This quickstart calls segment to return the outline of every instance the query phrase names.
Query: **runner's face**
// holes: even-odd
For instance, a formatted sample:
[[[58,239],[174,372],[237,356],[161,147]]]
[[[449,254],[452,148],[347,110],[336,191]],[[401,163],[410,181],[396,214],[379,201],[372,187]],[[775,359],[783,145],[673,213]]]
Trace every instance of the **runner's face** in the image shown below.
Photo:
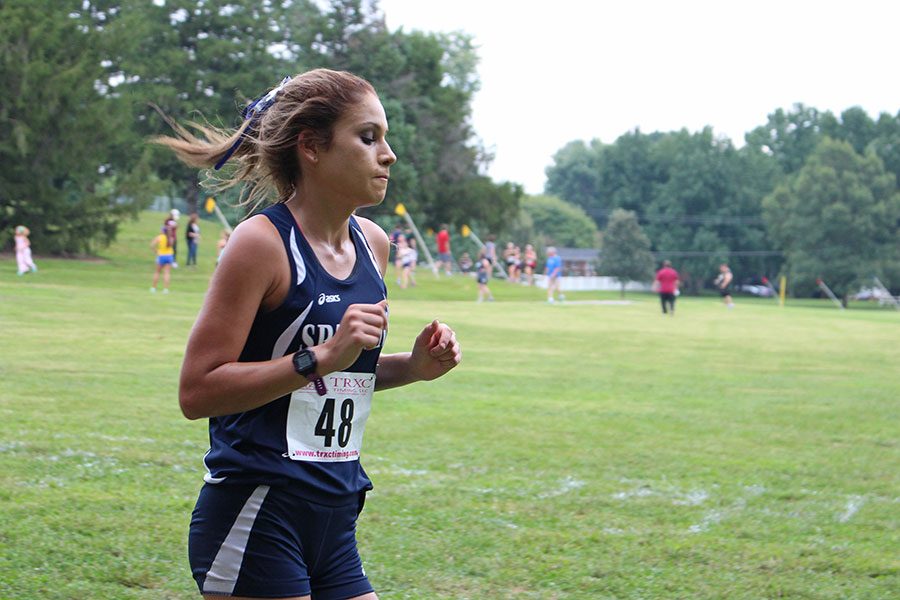
[[[326,150],[321,150],[318,155],[319,161],[318,169],[328,189],[340,200],[345,200],[354,208],[379,204],[384,199],[388,183],[390,166],[397,160],[386,139],[388,127],[384,110],[378,98],[373,94],[366,94],[359,102],[349,108],[335,123],[331,146]]]

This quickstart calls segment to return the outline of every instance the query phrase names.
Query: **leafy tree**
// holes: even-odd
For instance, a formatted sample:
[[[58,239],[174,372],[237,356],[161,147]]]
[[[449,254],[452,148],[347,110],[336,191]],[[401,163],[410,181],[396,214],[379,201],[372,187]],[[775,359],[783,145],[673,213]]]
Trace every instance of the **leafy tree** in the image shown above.
[[[392,213],[397,203],[401,201],[422,224],[434,227],[444,222],[460,225],[466,223],[482,230],[503,231],[515,217],[522,192],[521,185],[505,182],[494,183],[483,174],[491,157],[479,146],[471,126],[471,101],[480,84],[476,74],[477,56],[471,37],[463,33],[388,32],[376,5],[355,0],[332,1],[328,18],[338,24],[332,33],[322,36],[323,64],[330,67],[350,70],[370,80],[381,95],[391,129],[389,140],[399,160],[392,168],[392,179],[385,202],[381,206],[364,210],[365,215],[376,218]]]
[[[605,227],[610,211],[615,208],[620,208],[633,211],[640,215],[653,200],[660,185],[664,184],[670,178],[665,159],[656,151],[661,142],[671,134],[644,134],[636,130],[623,135],[613,144],[603,148],[603,159],[600,163],[602,168],[601,179],[601,195],[604,199],[604,212],[594,215],[599,227]]]
[[[181,164],[172,153],[145,143],[149,136],[172,133],[168,125],[150,106],[155,105],[166,115],[180,122],[208,119],[213,124],[231,126],[240,122],[239,107],[277,84],[281,77],[308,63],[313,36],[304,23],[319,23],[320,14],[311,2],[301,1],[291,3],[291,16],[286,11],[286,4],[245,0],[168,0],[161,4],[143,0],[106,0],[95,13],[102,36],[108,94],[125,106],[133,119],[128,142],[116,156],[119,162],[152,164],[155,173],[168,184],[170,194],[185,199],[192,211],[201,195],[197,170]],[[295,62],[285,71],[287,57]],[[295,17],[300,13],[305,15],[303,22]]]
[[[618,208],[633,211],[652,240],[657,253],[668,253],[678,261],[687,289],[697,290],[708,274],[732,252],[757,252],[771,249],[761,217],[761,199],[782,176],[775,158],[752,146],[737,151],[729,140],[717,137],[708,128],[694,134],[686,131],[646,134],[636,130],[622,136],[609,146],[594,142],[589,147],[580,142],[572,142],[557,153],[555,163],[548,171],[548,188],[561,189],[561,197],[583,207],[600,227],[605,227],[612,211]],[[777,259],[751,256],[732,259],[737,271],[774,275],[778,268]],[[591,184],[578,187],[580,180]]]
[[[895,117],[884,112],[880,115],[875,124],[875,136],[869,147],[882,159],[886,170],[894,174],[897,180],[898,186],[900,186],[900,111]]]
[[[823,127],[823,133],[834,139],[846,141],[852,146],[857,153],[863,154],[876,136],[876,124],[861,107],[851,107],[841,113],[841,117],[837,126],[829,127]]]
[[[815,150],[822,138],[822,115],[814,108],[799,103],[794,105],[793,109],[787,112],[780,108],[769,115],[767,124],[756,128],[749,133],[745,137],[748,146],[772,155],[786,174],[794,173],[803,166],[808,156]]]
[[[786,255],[785,271],[796,293],[805,294],[814,290],[816,279],[821,278],[846,301],[851,292],[874,275],[882,277],[897,259],[900,245],[900,200],[894,176],[886,172],[882,162],[872,151],[861,157],[849,143],[826,138],[801,169],[763,200],[764,212],[772,236],[782,247]]]
[[[81,10],[83,3],[61,3],[49,0],[6,0],[0,3],[0,73],[3,83],[0,93],[0,128],[4,133],[4,143],[0,147],[0,245],[8,243],[12,227],[19,223],[27,224],[32,232],[32,242],[39,251],[55,253],[83,253],[102,247],[113,240],[119,221],[141,207],[120,197],[120,185],[110,185],[108,148],[128,124],[113,102],[102,94],[103,69],[90,19]]]
[[[762,275],[777,273],[777,265],[767,265],[764,259],[738,256],[729,259],[731,252],[765,251],[771,249],[761,216],[761,198],[770,191],[779,173],[776,163],[765,154],[750,148],[736,150],[728,139],[717,139],[710,128],[691,134],[684,130],[659,137],[653,146],[653,155],[659,171],[663,174],[642,210],[645,229],[653,241],[657,253],[674,253],[688,290],[696,291],[722,261],[729,260],[736,274],[741,272]]]
[[[600,264],[601,272],[618,280],[621,285],[621,296],[625,296],[625,285],[630,281],[639,281],[648,279],[653,276],[654,259],[650,249],[650,241],[641,228],[634,212],[615,208],[611,213],[607,227],[604,231]]]
[[[540,238],[534,241],[541,247],[552,245],[566,247],[591,248],[596,247],[598,239],[598,231],[594,222],[582,209],[555,196],[543,195],[525,197],[522,202],[522,212],[526,214],[530,220],[533,230]]]
[[[546,193],[557,196],[588,211],[602,209],[601,182],[602,169],[600,167],[602,145],[599,140],[593,140],[589,146],[580,140],[570,142],[553,155],[554,164],[546,168],[547,180],[545,186]]]

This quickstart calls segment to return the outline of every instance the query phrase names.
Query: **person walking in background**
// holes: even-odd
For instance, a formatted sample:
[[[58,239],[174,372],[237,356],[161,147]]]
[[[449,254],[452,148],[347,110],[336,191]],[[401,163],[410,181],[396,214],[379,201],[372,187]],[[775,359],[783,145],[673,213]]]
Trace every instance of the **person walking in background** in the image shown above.
[[[30,232],[29,228],[23,225],[19,225],[15,229],[14,237],[17,266],[17,275],[22,276],[29,272],[36,272],[39,270],[33,260],[30,239]]]
[[[436,233],[435,238],[437,248],[438,258],[436,267],[438,271],[443,267],[446,275],[448,276],[452,275],[453,259],[450,247],[450,236],[447,224],[442,224],[440,230]]]
[[[493,234],[487,235],[487,240],[484,244],[485,250],[485,257],[490,261],[491,265],[497,264],[497,259],[495,237]]]
[[[525,275],[527,284],[530,286],[534,286],[534,273],[537,266],[537,254],[532,244],[526,244],[523,259],[523,271]]]
[[[415,237],[408,237],[404,236],[398,251],[398,255],[401,263],[401,272],[400,287],[404,289],[410,286],[416,287],[415,270],[417,263],[418,255]]]
[[[548,297],[547,301],[554,304],[556,295],[559,290],[560,279],[562,272],[562,263],[561,258],[557,255],[557,251],[555,247],[551,246],[547,248],[547,256],[544,273],[547,277],[548,287]]]
[[[173,258],[171,265],[172,268],[178,268],[177,257],[177,225],[181,214],[179,210],[172,208],[164,223],[164,231],[168,236]]]
[[[372,484],[359,461],[374,392],[443,376],[462,360],[454,330],[435,319],[423,327],[407,353],[382,354],[388,322],[385,276],[389,254],[389,237],[376,223],[355,215],[356,210],[383,202],[395,156],[387,140],[388,124],[382,104],[370,83],[350,73],[317,69],[285,80],[245,109],[246,121],[234,130],[199,126],[205,140],[176,124],[177,138],[156,138],[191,166],[207,169],[233,161],[239,166],[220,182],[224,188],[243,184],[249,203],[267,206],[237,226],[213,278],[186,348],[179,385],[179,404],[187,419],[209,419],[210,450],[203,459],[208,471],[191,519],[188,549],[192,572],[203,598],[300,598],[373,600],[377,598],[364,570],[356,542],[357,519]]]
[[[678,272],[672,267],[672,263],[668,260],[664,260],[662,267],[656,273],[654,283],[654,287],[659,294],[663,314],[669,314],[674,317],[675,309],[675,299],[679,292],[679,286],[680,282]]]
[[[487,252],[486,248],[482,247],[479,252],[476,268],[476,279],[478,287],[478,296],[477,301],[481,302],[485,300],[493,302],[494,298],[488,285],[492,268],[491,262],[487,257]]]
[[[171,239],[168,233],[163,232],[156,236],[151,243],[151,248],[155,248],[156,252],[156,266],[150,291],[152,293],[156,293],[161,272],[163,276],[163,293],[169,293],[170,275],[171,270],[174,260],[174,252],[171,243]]]
[[[188,224],[186,228],[186,240],[188,247],[188,256],[186,264],[196,266],[197,264],[197,253],[199,241],[201,236],[198,220],[199,218],[197,213],[191,213]]]
[[[722,263],[719,268],[719,273],[714,282],[714,283],[722,298],[725,305],[729,308],[733,308],[734,305],[731,293],[731,284],[733,280],[733,275],[730,269],[726,263]]]

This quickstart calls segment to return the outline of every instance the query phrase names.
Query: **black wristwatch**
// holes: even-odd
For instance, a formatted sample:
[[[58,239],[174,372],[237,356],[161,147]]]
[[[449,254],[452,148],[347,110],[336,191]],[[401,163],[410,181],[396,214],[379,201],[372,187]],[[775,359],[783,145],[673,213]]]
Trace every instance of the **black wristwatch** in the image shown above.
[[[317,373],[317,360],[315,355],[310,349],[303,349],[296,352],[293,356],[292,360],[295,371],[313,383],[317,392],[321,396],[327,394],[323,379]]]

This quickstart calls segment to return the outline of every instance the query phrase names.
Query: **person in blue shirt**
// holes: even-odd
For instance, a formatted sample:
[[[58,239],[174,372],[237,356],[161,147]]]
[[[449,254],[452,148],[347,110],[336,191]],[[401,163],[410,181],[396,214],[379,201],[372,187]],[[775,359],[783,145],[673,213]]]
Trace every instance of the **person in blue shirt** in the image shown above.
[[[436,319],[426,324],[405,353],[382,354],[388,323],[387,291],[383,279],[389,258],[389,237],[373,221],[353,215],[358,208],[380,204],[384,199],[395,155],[387,141],[388,125],[383,106],[370,83],[350,73],[317,69],[286,80],[244,109],[244,123],[234,131],[199,126],[200,137],[172,121],[177,137],[156,138],[190,166],[216,169],[232,162],[218,181],[223,186],[244,185],[248,203],[271,205],[242,222],[230,237],[188,341],[179,382],[179,404],[187,419],[209,419],[210,450],[203,459],[208,471],[190,522],[189,553],[192,573],[204,598],[377,599],[356,548],[356,521],[371,483],[360,462],[363,434],[375,391],[440,377],[458,365],[462,355],[453,329]]]
[[[547,277],[548,287],[548,303],[555,303],[555,297],[559,290],[560,277],[562,273],[562,263],[561,259],[558,255],[555,247],[551,246],[546,249],[547,255],[544,272]]]

